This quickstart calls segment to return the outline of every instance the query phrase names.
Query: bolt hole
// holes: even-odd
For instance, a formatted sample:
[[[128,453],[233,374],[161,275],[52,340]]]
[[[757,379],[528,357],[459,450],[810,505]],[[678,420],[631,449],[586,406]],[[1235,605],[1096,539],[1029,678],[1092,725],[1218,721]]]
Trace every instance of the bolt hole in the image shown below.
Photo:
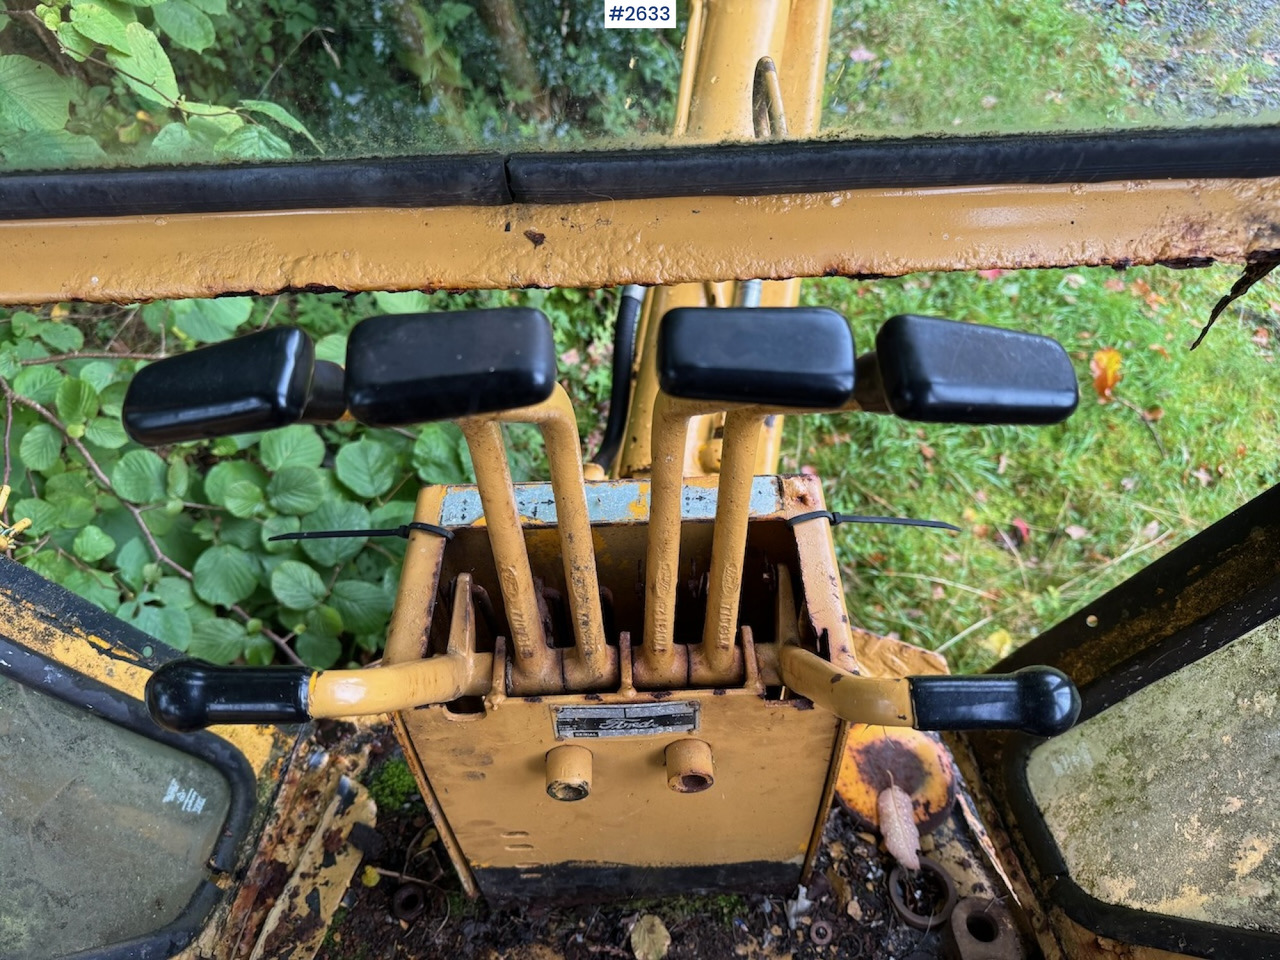
[[[569,802],[582,800],[589,795],[589,789],[585,784],[562,781],[557,781],[548,785],[547,790],[548,795],[557,800]]]
[[[397,888],[392,898],[392,913],[399,919],[407,921],[415,919],[426,909],[426,900],[425,891],[415,883],[406,883]]]
[[[1100,622],[1096,615],[1091,614],[1086,617],[1085,622],[1088,627],[1092,628],[1096,628]]]
[[[975,940],[985,943],[992,943],[999,937],[999,928],[993,919],[982,914],[972,914],[966,918],[966,927],[969,933]]]
[[[702,774],[691,773],[682,775],[679,779],[679,792],[692,793],[702,792],[712,786],[713,778]]]
[[[151,645],[147,645],[142,648],[142,656],[149,658],[154,655],[154,650]]]

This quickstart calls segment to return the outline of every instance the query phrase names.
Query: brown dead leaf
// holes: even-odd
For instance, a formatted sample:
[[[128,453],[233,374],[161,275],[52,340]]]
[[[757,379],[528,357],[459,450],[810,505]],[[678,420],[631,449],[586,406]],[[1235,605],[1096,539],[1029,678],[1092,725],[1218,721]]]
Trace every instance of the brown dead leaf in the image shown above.
[[[998,455],[997,464],[997,475],[1004,475],[1008,466],[1008,457],[1004,452]]]
[[[845,909],[847,915],[856,922],[860,922],[863,918],[863,911],[859,901],[855,899],[851,899]]]
[[[1090,531],[1079,525],[1073,524],[1066,527],[1064,531],[1074,542],[1085,538],[1090,535]]]
[[[932,460],[936,454],[934,449],[927,444],[923,443],[920,446],[920,451],[925,460]]]
[[[1172,359],[1168,350],[1161,344],[1150,344],[1148,349],[1159,354],[1166,360]]]
[[[920,835],[915,820],[911,796],[896,784],[892,784],[878,795],[877,804],[880,828],[887,850],[906,870],[920,870],[919,857]]]
[[[1109,402],[1113,397],[1113,390],[1122,378],[1121,368],[1122,358],[1120,352],[1112,348],[1105,348],[1094,353],[1090,365],[1090,370],[1093,377],[1093,384],[1101,402]]]
[[[630,939],[632,950],[637,960],[664,960],[671,945],[671,937],[662,920],[654,914],[646,914],[640,918],[632,928]]]
[[[1255,329],[1251,340],[1259,347],[1264,349],[1268,347],[1270,340],[1270,334],[1266,327],[1259,327]]]
[[[1106,290],[1114,292],[1122,292],[1127,288],[1124,280],[1117,277],[1113,277],[1105,281],[1103,285]]]
[[[853,902],[851,888],[847,880],[839,874],[833,865],[825,871],[825,876],[830,887],[835,909],[839,912],[844,911],[849,903]]]

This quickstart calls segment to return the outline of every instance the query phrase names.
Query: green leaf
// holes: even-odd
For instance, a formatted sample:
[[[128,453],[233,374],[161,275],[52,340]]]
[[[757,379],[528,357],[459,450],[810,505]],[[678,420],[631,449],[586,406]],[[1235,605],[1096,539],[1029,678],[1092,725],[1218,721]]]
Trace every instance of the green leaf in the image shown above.
[[[63,586],[108,612],[116,612],[120,602],[120,589],[110,574],[100,570],[75,569],[61,582]]]
[[[316,468],[308,466],[286,466],[278,471],[268,484],[267,491],[268,500],[272,507],[282,513],[301,516],[310,513],[320,506],[324,498],[324,488],[320,473]]]
[[[288,143],[262,125],[250,125],[240,129],[218,142],[215,147],[219,155],[228,159],[253,160],[287,159],[292,156],[292,149]]]
[[[244,651],[247,638],[246,632],[242,624],[222,617],[200,621],[193,626],[191,640],[186,652],[195,657],[217,664],[228,664],[241,656]]]
[[[77,31],[87,39],[127,55],[132,53],[133,48],[126,32],[128,25],[112,11],[96,3],[76,2],[71,6],[71,21]]]
[[[106,449],[117,449],[123,446],[128,442],[128,438],[118,417],[97,417],[86,424],[85,439],[90,443]]]
[[[78,328],[71,324],[55,322],[46,322],[40,324],[37,329],[37,336],[51,347],[62,352],[73,352],[82,349],[84,342],[83,334]]]
[[[21,371],[20,358],[17,350],[12,344],[0,344],[0,377],[11,380]]]
[[[370,522],[370,514],[364,506],[347,501],[330,499],[325,501],[317,510],[303,518],[301,526],[304,531],[368,529]],[[364,537],[349,538],[333,538],[301,541],[303,552],[316,563],[324,567],[338,566],[354,557],[369,540]]]
[[[67,21],[58,22],[55,32],[62,52],[76,62],[84,62],[94,51],[97,47],[96,43],[82,34],[77,28]]]
[[[53,169],[80,166],[100,166],[107,161],[107,155],[92,137],[73,134],[65,130],[35,130],[4,137],[3,151],[5,167],[12,169]]]
[[[56,395],[56,404],[59,415],[66,424],[84,424],[98,412],[99,401],[97,393],[91,385],[80,379],[68,377],[62,381]]]
[[[267,432],[263,437],[260,446],[260,455],[263,463],[270,471],[276,471],[288,466],[320,467],[325,451],[324,443],[313,426],[298,424]]]
[[[64,375],[51,365],[37,365],[24,368],[15,378],[12,384],[14,390],[20,395],[46,406],[53,402]]]
[[[227,0],[190,0],[191,4],[210,15],[227,15]]]
[[[164,125],[151,142],[147,150],[148,159],[161,163],[178,164],[213,160],[213,154],[208,145],[194,135],[187,125],[181,122],[172,122]]]
[[[187,117],[187,124],[191,134],[206,147],[211,148],[224,138],[245,126],[245,119],[236,109],[228,106],[188,100],[184,98],[180,104],[180,109]]]
[[[97,527],[90,525],[81,529],[74,539],[72,549],[76,556],[88,563],[95,563],[107,556],[116,548],[115,541],[107,534]]]
[[[257,586],[257,577],[255,563],[249,554],[237,547],[226,544],[220,544],[206,549],[197,560],[193,569],[194,579],[194,590],[199,597],[209,603],[224,606],[232,606],[247,598]]]
[[[412,463],[420,480],[428,484],[464,483],[472,479],[470,461],[465,442],[459,428],[452,424],[429,423],[423,426],[415,442],[412,454]]]
[[[99,394],[114,381],[117,368],[114,364],[108,361],[94,361],[83,366],[78,373],[79,378],[90,384]]]
[[[187,609],[195,603],[195,599],[191,583],[184,578],[167,576],[162,578],[154,585],[153,589],[162,603],[167,606],[183,609]]]
[[[189,615],[185,610],[173,608],[142,605],[132,617],[126,619],[136,628],[179,651],[189,651],[193,638],[193,628]]]
[[[47,424],[38,424],[30,429],[23,437],[18,449],[19,458],[26,467],[37,472],[44,472],[58,462],[62,447],[62,435],[54,428]]]
[[[68,497],[57,501],[55,505],[59,511],[58,522],[62,528],[71,530],[80,528],[93,521],[97,513],[96,507],[92,500],[82,497]]]
[[[223,504],[230,513],[239,518],[246,518],[251,517],[257,512],[264,502],[262,489],[250,481],[237,481],[227,489]]]
[[[193,299],[172,301],[174,328],[196,342],[205,343],[217,342],[229,338],[241,324],[248,320],[252,309],[252,299],[248,297],[227,297],[216,299]]]
[[[429,312],[432,308],[432,302],[430,296],[417,290],[397,293],[379,292],[374,294],[375,303],[380,311],[393,314]]]
[[[256,100],[245,99],[238,102],[240,106],[253,113],[259,113],[274,120],[290,131],[303,135],[313,144],[320,153],[324,152],[321,146],[303,124],[282,107],[272,102]]]
[[[126,84],[139,96],[150,103],[169,108],[178,100],[179,91],[171,62],[154,34],[139,22],[126,25],[125,35],[130,47],[129,54],[108,50],[107,61],[118,70]]]
[[[140,536],[130,539],[122,545],[115,559],[116,566],[122,579],[130,586],[136,590],[141,588],[143,584],[143,567],[154,560]]]
[[[397,458],[393,450],[387,445],[378,441],[366,438],[344,446],[338,452],[335,463],[336,473],[339,480],[358,496],[369,498],[376,497],[390,489],[397,479],[398,467]]]
[[[330,668],[338,661],[342,651],[341,644],[336,638],[309,631],[299,636],[295,643],[295,651],[307,666],[321,670]]]
[[[216,464],[206,475],[204,484],[206,496],[209,502],[221,506],[225,506],[227,492],[234,483],[247,480],[260,488],[265,488],[266,476],[257,466],[242,460],[233,460]]]
[[[27,518],[31,520],[32,524],[28,532],[30,536],[42,536],[55,530],[58,526],[60,511],[58,507],[46,501],[40,499],[28,498],[10,504],[10,517],[15,518]]]
[[[348,337],[346,333],[335,333],[326,335],[318,340],[315,345],[315,355],[317,360],[323,360],[345,365]]]
[[[205,13],[187,0],[166,0],[153,7],[156,25],[179,46],[198,52],[212,45],[217,39],[213,23]]]
[[[324,582],[312,567],[299,561],[285,560],[271,573],[271,589],[273,594],[282,605],[293,610],[306,611],[318,605],[324,598],[327,592]]]
[[[71,96],[71,85],[50,67],[24,56],[8,55],[0,57],[0,119],[19,130],[28,131],[52,131],[62,129],[68,121]],[[7,142],[5,148],[6,155],[9,147]]]
[[[244,656],[246,663],[253,666],[268,666],[274,662],[276,651],[275,645],[270,639],[260,634],[248,636],[245,641]]]
[[[391,610],[391,606],[381,588],[373,584],[356,580],[341,580],[334,585],[329,602],[341,615],[346,629],[355,633],[367,634],[385,630]]]
[[[167,471],[166,492],[170,498],[182,499],[187,495],[190,485],[190,471],[185,461],[179,456],[175,455],[168,464]]]
[[[117,463],[110,474],[113,491],[121,498],[136,503],[146,503],[159,500],[165,495],[165,483],[166,465],[158,455],[149,450],[136,450],[126,453]]]
[[[297,532],[300,528],[300,522],[297,516],[276,516],[268,519],[262,524],[261,539],[263,549],[270,554],[278,554],[287,553],[295,549],[297,541],[283,541],[271,542],[270,538],[280,534]]]

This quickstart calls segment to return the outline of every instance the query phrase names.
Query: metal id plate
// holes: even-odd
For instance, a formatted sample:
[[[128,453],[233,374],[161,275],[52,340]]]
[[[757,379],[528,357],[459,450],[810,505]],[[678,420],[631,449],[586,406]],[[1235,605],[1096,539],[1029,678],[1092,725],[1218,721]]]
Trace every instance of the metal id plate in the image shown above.
[[[636,736],[684,734],[695,732],[699,725],[699,704],[695,702],[664,702],[636,704],[610,704],[556,707],[553,711],[556,739],[595,739]]]

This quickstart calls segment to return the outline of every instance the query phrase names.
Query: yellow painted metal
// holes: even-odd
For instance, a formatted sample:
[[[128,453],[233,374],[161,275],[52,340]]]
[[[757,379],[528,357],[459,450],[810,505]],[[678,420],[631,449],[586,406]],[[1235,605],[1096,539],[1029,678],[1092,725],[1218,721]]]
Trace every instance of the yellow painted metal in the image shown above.
[[[489,536],[499,573],[499,583],[507,612],[513,647],[512,676],[536,690],[559,689],[560,683],[558,663],[546,640],[537,592],[533,580],[506,456],[500,422],[493,418],[473,418],[459,422],[470,451]]]
[[[641,686],[683,686],[689,680],[686,648],[675,645],[675,611],[679,561],[685,451],[691,417],[713,411],[723,405],[675,398],[659,391],[654,407],[648,541],[645,563],[645,616],[641,658],[633,666],[635,682]]]
[[[505,422],[535,424],[541,432],[549,460],[570,610],[575,634],[575,648],[563,657],[563,678],[572,690],[586,691],[617,683],[616,649],[607,647],[591,529],[585,497],[581,446],[576,419],[570,398],[564,388],[557,384],[550,399],[538,405],[496,414],[495,419]]]
[[[650,472],[653,460],[651,433],[658,390],[657,352],[658,334],[661,318],[670,310],[682,307],[702,307],[707,305],[707,292],[703,283],[690,283],[676,286],[660,287],[650,291],[646,297],[646,308],[636,337],[640,353],[628,416],[628,424],[619,463],[619,475],[624,477],[643,476]],[[682,462],[685,455],[683,447],[680,452]]]
[[[450,852],[468,883],[483,887],[487,870],[515,870],[532,885],[554,876],[559,864],[608,863],[653,868],[765,861],[803,865],[815,850],[815,823],[822,823],[830,800],[831,764],[846,724],[798,699],[767,701],[749,630],[744,628],[741,646],[745,668],[738,684],[720,688],[643,691],[630,684],[630,641],[621,636],[619,685],[597,693],[521,697],[503,689],[504,641],[494,639],[494,681],[480,712],[457,712],[448,704],[399,712],[394,718],[430,806],[439,808]],[[568,804],[547,796],[547,755],[566,743],[555,738],[554,710],[568,706],[687,702],[698,704],[700,727],[686,736],[655,735],[591,741],[591,795]],[[814,477],[778,478],[779,513],[755,518],[766,527],[768,549],[800,567],[807,640],[826,634],[833,650],[849,646],[829,525],[801,524],[792,531],[782,522],[787,516],[822,508],[821,488]],[[392,665],[408,664],[429,655],[431,593],[459,570],[476,570],[477,582],[492,582],[484,536],[454,519],[455,539],[411,537],[385,658]],[[637,570],[647,545],[644,527],[648,484],[636,486],[635,510],[620,523],[595,527],[602,581],[617,587]],[[666,748],[686,737],[706,742],[712,754],[714,784],[700,793],[676,794],[667,784]],[[556,532],[544,518],[525,517],[526,538],[535,572],[559,563]],[[444,523],[445,489],[429,487],[420,494],[415,521]],[[711,522],[687,523],[686,547],[705,564],[711,545]],[[689,480],[686,498],[695,503],[715,490],[715,477]],[[632,600],[616,615],[640,619],[639,602]],[[761,769],[770,770],[771,789],[758,789]],[[588,498],[608,501],[607,484]]]
[[[701,644],[692,655],[695,665],[691,670],[696,682],[717,683],[730,682],[739,666],[734,657],[738,627],[739,599],[741,590],[752,482],[760,436],[766,414],[753,407],[730,411],[725,420],[713,542],[709,573],[705,623]]]
[[[917,271],[1149,263],[1196,257],[1242,262],[1252,253],[1280,248],[1280,179],[1191,180],[848,191],[746,198],[728,196],[477,208],[385,209],[0,222],[0,301],[14,305],[76,300],[121,302],[242,292],[271,293],[314,285],[350,290],[459,289],[680,283],[710,277],[894,276]],[[546,238],[536,247],[522,235],[528,229]]]
[[[765,684],[781,683],[794,692],[811,700],[815,705],[849,722],[885,726],[914,726],[914,714],[908,680],[899,677],[879,678],[854,675],[801,646],[795,619],[796,610],[790,572],[784,565],[778,571],[776,643],[756,645],[756,650]]]
[[[590,750],[580,745],[565,744],[549,750],[546,756],[546,791],[548,796],[560,801],[571,802],[584,799],[590,794],[592,779],[592,755]]]
[[[465,696],[482,696],[489,691],[493,672],[493,655],[476,653],[474,609],[471,593],[471,576],[463,573],[456,578],[448,646],[446,654],[408,662],[365,669],[323,671],[313,675],[308,696],[308,712],[315,718],[348,717],[404,711],[426,704],[451,702]]]
[[[684,794],[697,793],[712,787],[715,781],[713,752],[710,744],[702,740],[691,738],[684,738],[668,744],[664,752],[668,789]]]

